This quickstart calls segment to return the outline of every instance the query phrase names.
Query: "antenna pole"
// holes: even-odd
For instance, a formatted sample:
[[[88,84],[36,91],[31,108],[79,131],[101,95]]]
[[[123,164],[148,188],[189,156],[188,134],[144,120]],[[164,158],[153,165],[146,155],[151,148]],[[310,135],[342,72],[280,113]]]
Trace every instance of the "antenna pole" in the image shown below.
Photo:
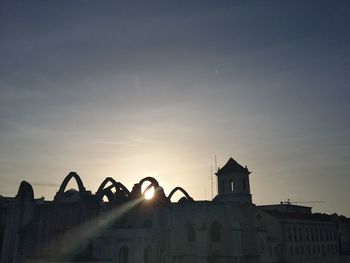
[[[213,200],[213,168],[211,164],[210,178],[211,182],[211,197]]]
[[[217,172],[217,158],[215,154],[215,172]]]
[[[217,170],[217,157],[215,153],[214,157],[215,161],[215,164],[214,169],[215,167],[214,171],[215,173],[219,172]],[[218,181],[217,184],[218,186]],[[217,188],[218,190],[218,187]]]

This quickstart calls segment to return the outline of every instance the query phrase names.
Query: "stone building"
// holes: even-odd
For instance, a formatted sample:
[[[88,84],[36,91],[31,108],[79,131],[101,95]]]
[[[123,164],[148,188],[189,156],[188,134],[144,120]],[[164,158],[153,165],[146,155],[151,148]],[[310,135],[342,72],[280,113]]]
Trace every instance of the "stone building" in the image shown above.
[[[249,178],[250,171],[231,158],[216,174],[218,181],[218,195],[211,201],[194,201],[182,187],[175,187],[167,196],[156,179],[149,177],[140,180],[130,191],[121,183],[109,177],[105,179],[95,193],[86,190],[82,181],[78,174],[71,172],[63,181],[53,200],[35,199],[32,186],[23,180],[15,197],[0,197],[0,263],[92,262],[119,263],[242,263],[306,262],[310,259],[318,261],[321,257],[336,258],[341,254],[350,252],[349,219],[336,215],[312,214],[311,208],[291,205],[281,205],[255,206],[252,202]],[[71,180],[77,181],[77,189],[65,189]],[[146,200],[146,192],[154,189],[153,199]],[[174,202],[173,197],[177,191],[184,196]]]
[[[169,195],[165,195],[164,190],[154,178],[148,177],[135,184],[131,191],[112,178],[106,178],[94,195],[86,190],[80,177],[74,171],[66,177],[52,202],[41,199],[35,199],[32,185],[23,181],[15,198],[1,198],[0,205],[1,239],[1,263],[20,262],[93,262],[140,263],[144,262],[175,263],[244,262],[251,263],[258,262],[259,258],[257,243],[257,235],[255,219],[255,207],[252,203],[249,185],[249,171],[231,158],[217,173],[219,185],[218,194],[213,201],[194,201],[184,189],[177,187],[172,190]],[[79,189],[66,189],[68,182],[72,179],[76,180]],[[144,199],[144,193],[152,188],[155,192],[153,198],[149,200]],[[178,191],[184,195],[180,200],[173,202],[172,197]]]
[[[257,213],[257,223],[260,231],[259,238],[260,246],[261,262],[321,262],[325,258],[329,263],[329,258],[334,258],[340,256],[340,251],[336,229],[336,227],[330,215],[322,214],[313,214],[310,207],[298,206],[290,204],[280,204],[276,205],[272,205],[258,206]]]

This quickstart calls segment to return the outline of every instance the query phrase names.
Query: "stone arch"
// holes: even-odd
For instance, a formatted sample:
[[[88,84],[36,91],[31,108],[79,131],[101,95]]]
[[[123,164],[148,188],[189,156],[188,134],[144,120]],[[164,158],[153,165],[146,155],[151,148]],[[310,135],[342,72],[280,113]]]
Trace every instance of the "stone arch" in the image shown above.
[[[78,187],[79,192],[84,192],[85,190],[85,188],[81,179],[79,175],[75,172],[70,172],[65,178],[60,187],[59,192],[60,193],[64,193],[69,182],[73,177],[76,180]]]
[[[34,192],[31,184],[25,181],[22,181],[20,185],[19,189],[15,198],[21,202],[27,201],[31,201],[34,200]]]
[[[162,188],[159,185],[158,181],[155,178],[151,177],[145,177],[138,183],[139,187],[140,194],[143,195],[150,189],[153,187],[154,187],[154,190],[155,194]],[[150,182],[150,186],[149,184],[143,192],[142,190],[142,186],[146,181]]]
[[[56,200],[63,196],[63,195],[65,192],[67,186],[70,180],[73,178],[76,180],[78,187],[79,194],[81,195],[86,192],[85,188],[81,179],[79,176],[76,172],[70,172],[65,178],[62,183],[60,187],[58,192],[57,192],[55,197],[54,199]]]
[[[128,263],[129,261],[129,248],[127,246],[123,246],[119,251],[118,258],[118,263]]]
[[[95,195],[97,200],[97,201],[101,201],[103,197],[104,196],[106,195],[109,201],[110,201],[108,197],[105,193],[109,191],[114,195],[111,190],[112,190],[114,187],[117,192],[120,191],[122,192],[125,197],[128,197],[130,194],[129,190],[121,183],[116,181],[111,177],[106,177],[99,187]],[[111,185],[106,188],[105,187],[110,181]]]
[[[159,187],[159,183],[158,182],[155,178],[151,177],[146,177],[142,179],[141,179],[139,183],[139,184],[141,187],[143,183],[147,181],[151,183],[152,186],[156,188]]]
[[[114,203],[115,199],[114,193],[110,190],[112,189],[104,189],[102,193],[100,201],[101,200],[102,200],[104,196],[106,196],[108,200],[109,203],[112,204]]]
[[[217,220],[215,220],[210,226],[209,231],[209,235],[211,243],[212,242],[221,242],[222,234],[222,227],[221,223]]]
[[[179,187],[175,187],[170,193],[168,196],[169,201],[171,201],[172,196],[178,191],[182,192],[188,201],[193,201],[193,199],[183,188]]]

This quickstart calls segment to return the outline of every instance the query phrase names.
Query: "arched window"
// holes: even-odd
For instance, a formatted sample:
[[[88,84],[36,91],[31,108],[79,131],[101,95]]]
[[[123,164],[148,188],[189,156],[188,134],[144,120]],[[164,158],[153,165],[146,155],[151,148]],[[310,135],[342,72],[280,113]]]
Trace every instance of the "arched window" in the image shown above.
[[[192,223],[188,222],[186,225],[186,229],[187,241],[190,242],[194,242],[196,239],[196,234],[195,229]]]
[[[221,240],[221,224],[217,221],[216,221],[212,223],[209,230],[210,237],[210,241],[213,242],[220,242]]]
[[[230,189],[232,193],[234,189],[234,183],[232,179],[230,181]]]
[[[129,250],[128,247],[124,246],[120,249],[119,254],[119,262],[122,263],[127,263],[129,262],[128,259]]]
[[[150,246],[149,246],[145,248],[144,251],[144,263],[151,263],[152,261],[152,250]]]

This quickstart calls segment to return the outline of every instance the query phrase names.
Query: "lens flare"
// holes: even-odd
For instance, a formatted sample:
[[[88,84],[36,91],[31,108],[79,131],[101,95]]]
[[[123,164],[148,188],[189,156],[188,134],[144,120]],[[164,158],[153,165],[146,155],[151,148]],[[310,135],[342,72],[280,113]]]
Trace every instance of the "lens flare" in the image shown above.
[[[151,187],[151,188],[147,190],[144,194],[144,198],[148,200],[152,199],[154,195],[154,187]]]

